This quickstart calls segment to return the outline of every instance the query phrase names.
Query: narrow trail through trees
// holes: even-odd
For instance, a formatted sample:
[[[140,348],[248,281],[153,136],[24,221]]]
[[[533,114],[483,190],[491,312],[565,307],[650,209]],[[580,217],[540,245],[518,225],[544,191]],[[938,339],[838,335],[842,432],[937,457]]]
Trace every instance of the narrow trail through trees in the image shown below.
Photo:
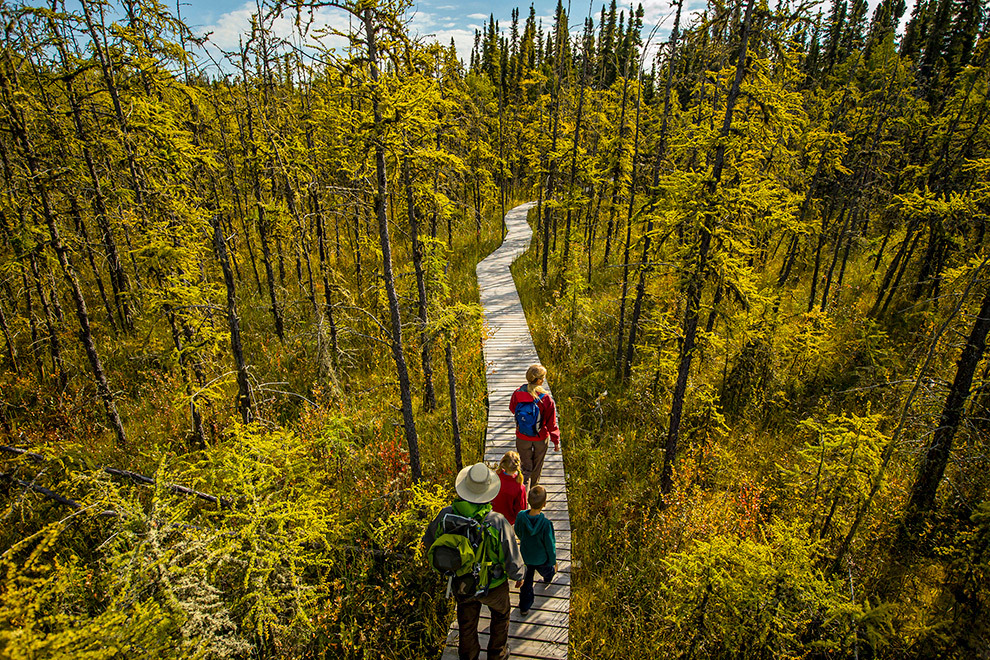
[[[484,346],[489,404],[489,410],[484,459],[487,464],[497,463],[505,452],[515,448],[514,418],[507,408],[512,391],[524,384],[526,368],[539,360],[509,268],[514,260],[528,250],[532,233],[527,221],[527,213],[534,204],[530,202],[510,210],[505,217],[507,232],[503,245],[479,264],[477,270],[481,302],[484,307],[489,336]],[[512,610],[509,634],[509,645],[512,658],[547,659],[566,659],[568,652],[571,570],[571,532],[562,452],[554,452],[551,446],[547,454],[540,483],[548,489],[548,501],[544,513],[553,522],[557,544],[558,574],[552,584],[546,586],[537,579],[535,604],[524,618],[518,614],[518,589],[512,588]],[[455,621],[448,636],[443,660],[454,660],[457,656],[457,626]],[[488,608],[482,608],[482,618],[479,627],[482,648],[487,648],[489,621]]]

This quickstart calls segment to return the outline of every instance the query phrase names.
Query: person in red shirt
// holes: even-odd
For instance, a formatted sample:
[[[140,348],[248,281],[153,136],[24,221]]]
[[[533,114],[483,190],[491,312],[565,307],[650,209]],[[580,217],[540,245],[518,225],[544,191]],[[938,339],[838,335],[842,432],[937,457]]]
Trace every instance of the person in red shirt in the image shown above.
[[[510,523],[514,525],[517,514],[526,508],[526,496],[523,484],[523,476],[520,471],[521,463],[520,455],[514,451],[509,451],[504,454],[497,472],[500,479],[500,489],[492,504],[492,510],[501,513]]]
[[[553,443],[555,451],[560,451],[560,433],[557,421],[555,404],[548,390],[544,385],[547,370],[541,364],[534,364],[527,369],[526,376],[527,384],[514,391],[510,400],[509,409],[516,417],[516,447],[521,459],[521,467],[524,480],[529,482],[527,487],[532,488],[538,484],[549,443]],[[534,401],[539,414],[534,419]],[[525,424],[525,428],[520,428],[520,424]]]

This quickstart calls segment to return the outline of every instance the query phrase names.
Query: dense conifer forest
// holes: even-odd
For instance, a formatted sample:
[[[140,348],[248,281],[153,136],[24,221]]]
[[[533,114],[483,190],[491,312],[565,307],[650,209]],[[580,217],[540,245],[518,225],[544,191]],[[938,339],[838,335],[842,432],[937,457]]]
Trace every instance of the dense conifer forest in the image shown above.
[[[405,3],[299,0],[261,4],[237,51],[207,50],[174,9],[153,0],[4,3],[0,77],[0,656],[7,658],[438,658],[453,610],[418,546],[426,522],[451,498],[455,470],[482,458],[488,402],[475,264],[501,243],[504,212],[530,199],[534,244],[513,270],[560,412],[574,539],[570,654],[576,658],[990,658],[990,363],[983,358],[990,321],[990,97],[990,13],[984,0],[920,0],[909,11],[902,0],[835,0],[830,4],[710,1],[700,13],[672,2],[666,32],[644,25],[643,9],[609,2],[585,17],[559,6],[549,26],[524,6],[506,27],[490,20],[469,54],[410,36]],[[348,49],[330,49],[313,11],[330,6],[349,14]],[[273,29],[278,16],[292,18],[292,38]]]

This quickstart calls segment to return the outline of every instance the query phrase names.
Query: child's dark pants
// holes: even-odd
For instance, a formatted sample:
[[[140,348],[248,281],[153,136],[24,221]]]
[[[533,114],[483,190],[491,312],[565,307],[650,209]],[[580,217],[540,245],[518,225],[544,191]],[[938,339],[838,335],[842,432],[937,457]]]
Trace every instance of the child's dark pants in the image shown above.
[[[519,608],[523,611],[529,610],[535,600],[534,585],[534,576],[537,571],[548,583],[556,573],[554,564],[545,564],[547,565],[537,566],[526,565],[526,570],[523,584],[520,591]]]

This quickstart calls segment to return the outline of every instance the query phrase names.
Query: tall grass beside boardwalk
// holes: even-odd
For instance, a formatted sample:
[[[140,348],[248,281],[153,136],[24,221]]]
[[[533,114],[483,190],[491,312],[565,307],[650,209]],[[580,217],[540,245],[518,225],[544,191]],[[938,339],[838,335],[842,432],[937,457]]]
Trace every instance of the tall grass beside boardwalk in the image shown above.
[[[910,376],[923,349],[908,317],[889,325],[863,320],[874,278],[868,263],[850,260],[845,287],[829,310],[804,313],[802,299],[786,305],[776,323],[756,319],[744,308],[719,316],[713,333],[703,333],[690,379],[672,492],[661,494],[661,469],[679,346],[678,328],[684,305],[674,279],[660,271],[650,278],[635,361],[627,384],[615,379],[621,269],[594,269],[591,283],[573,267],[564,272],[560,247],[551,255],[548,279],[541,282],[538,243],[512,267],[534,339],[558,404],[566,465],[575,565],[570,638],[572,658],[762,658],[921,657],[933,648],[956,648],[962,636],[980,634],[960,627],[943,639],[935,630],[942,579],[969,584],[958,571],[978,553],[967,538],[986,538],[988,520],[977,516],[940,542],[952,560],[899,569],[886,562],[915,468],[910,444],[897,449],[851,553],[835,566],[836,552],[870,492],[902,404],[904,390],[888,385]],[[907,419],[908,434],[924,437],[940,402],[935,398]],[[898,569],[912,581],[911,597],[890,587]],[[948,354],[939,368],[952,369]]]

